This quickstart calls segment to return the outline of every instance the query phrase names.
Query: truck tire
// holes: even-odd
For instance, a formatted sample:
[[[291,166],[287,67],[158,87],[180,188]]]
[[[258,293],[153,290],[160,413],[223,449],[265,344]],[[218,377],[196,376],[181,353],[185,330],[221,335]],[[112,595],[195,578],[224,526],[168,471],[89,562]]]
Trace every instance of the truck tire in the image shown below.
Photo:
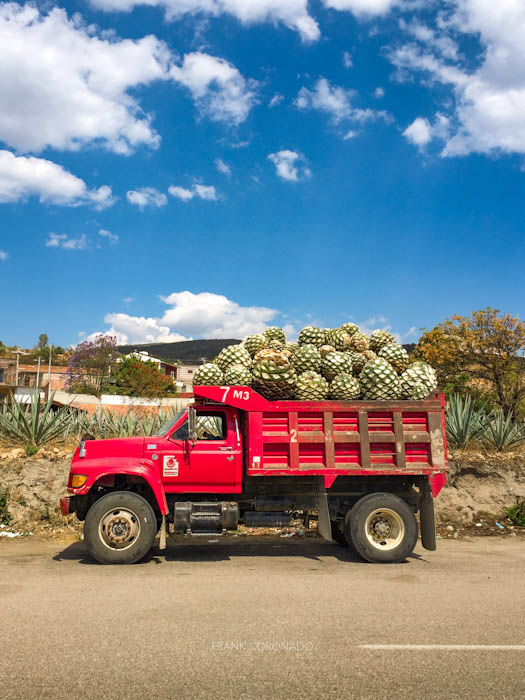
[[[356,550],[354,544],[352,540],[348,538],[347,530],[343,527],[343,523],[338,521],[332,521],[332,539],[337,543],[342,546],[347,547],[352,550]]]
[[[338,544],[344,546],[348,546],[346,539],[344,534],[340,528],[338,521],[331,521],[332,539]]]
[[[157,518],[150,504],[141,496],[135,493],[127,491],[117,491],[105,495],[96,501],[89,510],[86,517],[84,527],[84,537],[90,555],[99,562],[105,564],[132,564],[138,562],[149,552],[157,532]]]
[[[355,550],[367,561],[374,563],[399,563],[405,560],[412,552],[417,542],[418,532],[417,520],[414,513],[408,504],[400,498],[390,493],[378,492],[363,497],[348,511],[345,517],[345,534],[354,544]]]

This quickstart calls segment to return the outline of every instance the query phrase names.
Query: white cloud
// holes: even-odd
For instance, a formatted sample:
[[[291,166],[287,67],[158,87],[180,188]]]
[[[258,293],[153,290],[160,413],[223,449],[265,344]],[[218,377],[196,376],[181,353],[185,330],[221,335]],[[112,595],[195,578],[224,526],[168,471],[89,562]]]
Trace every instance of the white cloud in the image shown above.
[[[312,91],[303,86],[300,90],[298,96],[295,101],[295,105],[300,109],[317,109],[328,113],[337,122],[344,118],[348,118],[351,114],[350,97],[353,93],[350,91],[338,86],[331,86],[329,82],[326,78],[320,78]]]
[[[102,237],[107,239],[110,243],[114,244],[119,242],[119,236],[105,229],[100,229],[98,233]]]
[[[449,59],[457,59],[459,48],[457,42],[451,38],[440,32],[431,28],[417,20],[413,18],[409,23],[402,18],[399,23],[400,29],[411,35],[417,40],[436,50],[440,55]],[[437,25],[441,25],[441,20],[437,19]]]
[[[357,136],[357,132],[354,130],[348,130],[343,136],[343,140],[349,140],[354,138]]]
[[[290,181],[297,181],[311,176],[311,171],[305,164],[305,159],[303,155],[297,152],[285,149],[268,155],[268,159],[272,161],[276,168],[276,174],[282,179]]]
[[[103,335],[114,336],[119,344],[154,342],[175,342],[189,339],[185,336],[171,332],[169,327],[162,325],[159,319],[155,318],[137,317],[122,313],[108,313],[104,318],[105,323],[110,324],[110,328]],[[90,335],[87,339],[92,339],[101,334],[97,332]]]
[[[234,66],[223,59],[199,52],[185,55],[180,66],[166,44],[152,35],[133,40],[120,38],[115,33],[84,23],[79,13],[69,17],[64,9],[53,8],[47,14],[31,4],[20,5],[4,1],[0,6],[0,92],[4,99],[0,101],[0,140],[20,152],[40,152],[49,147],[59,150],[76,150],[93,143],[117,153],[128,154],[143,144],[155,149],[161,141],[152,124],[152,115],[142,111],[138,90],[156,81],[173,81],[189,88],[201,114],[213,120],[237,124],[246,118],[254,102],[256,82],[245,80]]]
[[[216,158],[218,159],[215,159],[214,163],[218,171],[228,176],[232,175],[231,174],[231,169],[229,165],[224,162],[225,161],[220,158]]]
[[[406,332],[400,333],[393,330],[392,326],[387,318],[381,315],[370,318],[357,324],[362,332],[369,334],[375,330],[386,330],[392,332],[396,342],[401,344],[408,341],[415,336],[417,330],[415,326],[411,326]]]
[[[398,0],[322,0],[325,7],[341,11],[349,11],[358,17],[365,19],[374,16],[387,14],[393,6],[398,3]]]
[[[138,206],[142,210],[147,206],[161,207],[167,205],[167,196],[153,187],[144,187],[137,190],[128,191],[126,194],[127,200],[131,203]]]
[[[393,333],[395,337],[397,343],[402,344],[408,342],[412,339],[413,340],[417,335],[417,329],[415,326],[411,326],[406,332],[400,334],[396,332]]]
[[[269,107],[272,108],[280,104],[284,99],[284,95],[283,95],[279,93],[275,93],[271,99],[269,103]]]
[[[84,234],[77,238],[71,238],[65,234],[59,234],[51,232],[45,243],[46,247],[62,248],[68,250],[85,250],[88,246],[86,235]]]
[[[6,262],[9,257],[8,253],[2,250],[0,250],[0,262]]]
[[[389,323],[387,318],[381,315],[373,316],[363,321],[357,323],[357,324],[362,332],[369,334],[374,330],[378,329],[387,330],[391,330],[391,326]]]
[[[244,140],[242,141],[236,141],[238,142],[230,141],[229,144],[226,140],[224,143],[226,143],[230,148],[235,149],[240,149],[245,148],[249,146],[251,142],[251,140]]]
[[[224,296],[206,292],[196,294],[188,291],[173,293],[161,299],[169,307],[161,317],[138,317],[120,313],[110,313],[105,316],[105,322],[111,326],[106,334],[115,335],[120,343],[157,342],[171,342],[193,338],[243,338],[247,335],[260,332],[279,315],[278,311],[270,308],[254,306],[242,306]]]
[[[133,297],[125,297],[123,300],[123,301],[125,304],[129,304],[133,301]]]
[[[173,196],[185,202],[189,201],[195,197],[206,200],[210,200],[215,201],[219,199],[214,186],[207,186],[196,183],[192,187],[192,189],[188,189],[180,186],[170,186],[168,192]]]
[[[447,140],[450,130],[450,121],[448,117],[438,112],[435,116],[433,123],[431,123],[426,118],[418,117],[403,131],[403,136],[410,142],[415,145],[421,150],[431,141],[435,139]]]
[[[379,86],[377,87],[376,87],[372,94],[376,99],[380,99],[384,97],[385,93],[385,91],[383,87]]]
[[[167,79],[168,48],[152,35],[138,40],[124,40],[82,23],[79,14],[69,19],[64,9],[54,8],[46,15],[30,4],[3,3],[0,7],[0,94],[4,95],[0,103],[0,140],[20,151],[40,152],[48,146],[62,150],[75,150],[94,140],[114,152],[126,153],[141,144],[156,147],[160,138],[151,125],[151,117],[141,111],[139,103],[130,91],[158,79]]]
[[[351,68],[353,65],[353,61],[351,55],[348,51],[344,51],[342,61],[344,67],[347,69]]]
[[[224,59],[199,52],[186,54],[181,66],[171,66],[170,75],[174,80],[189,89],[200,113],[213,121],[222,121],[230,124],[237,125],[246,119],[255,101],[255,95],[256,81],[250,80],[246,81],[237,68]]]
[[[431,126],[427,119],[418,117],[406,128],[402,135],[410,142],[419,147],[425,146],[427,144],[432,140],[432,131]]]
[[[269,21],[275,23],[280,22],[291,29],[298,31],[303,41],[314,41],[320,38],[320,32],[317,23],[308,13],[308,0],[91,0],[91,4],[101,9],[110,11],[114,10],[129,11],[140,5],[157,6],[165,8],[167,20],[177,19],[186,14],[193,14],[202,13],[207,15],[216,16],[225,13],[231,14],[244,24],[250,24]]]
[[[216,191],[214,186],[207,186],[199,184],[195,184],[194,188],[196,195],[202,199],[215,201],[218,197],[217,196]]]
[[[97,209],[102,209],[114,203],[111,188],[105,185],[95,190],[88,189],[84,181],[72,174],[56,163],[45,159],[33,157],[17,156],[7,150],[0,150],[0,203],[23,201],[32,196],[38,197],[40,202],[44,203],[68,206],[77,206],[85,204],[91,204]]]
[[[391,52],[391,59],[398,69],[398,76],[405,79],[415,74],[423,74],[426,86],[431,81],[450,86],[452,94],[452,105],[445,117],[449,120],[447,129],[442,129],[440,137],[444,142],[442,156],[459,156],[474,152],[481,153],[525,153],[525,54],[523,50],[523,38],[525,34],[525,4],[516,0],[502,0],[496,4],[485,0],[454,0],[451,13],[438,17],[435,30],[413,23],[401,25],[410,35],[410,41]],[[458,36],[479,42],[479,52],[474,64],[458,53]]]
[[[192,199],[195,195],[194,191],[178,186],[170,186],[167,191],[173,196],[183,201],[188,201]]]
[[[312,90],[302,87],[299,92],[294,104],[299,109],[307,110],[314,109],[327,113],[336,124],[345,119],[361,122],[382,118],[387,118],[387,114],[383,111],[356,108],[351,105],[351,98],[355,95],[354,91],[330,84],[326,78],[320,78]]]
[[[166,311],[161,320],[165,324],[181,333],[195,337],[213,337],[220,338],[237,337],[242,338],[251,333],[261,332],[278,314],[276,310],[263,307],[252,306],[244,307],[224,296],[206,292],[195,294],[188,291],[174,293],[162,298],[165,303],[172,307]]]

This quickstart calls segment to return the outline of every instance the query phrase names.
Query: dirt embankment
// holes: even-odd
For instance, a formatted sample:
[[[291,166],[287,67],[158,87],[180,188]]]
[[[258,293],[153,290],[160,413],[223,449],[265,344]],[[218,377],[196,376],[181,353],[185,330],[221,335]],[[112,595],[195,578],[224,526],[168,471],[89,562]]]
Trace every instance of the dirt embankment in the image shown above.
[[[521,452],[500,454],[487,454],[457,451],[450,455],[447,485],[441,492],[435,502],[437,525],[442,526],[448,525],[463,528],[475,527],[480,521],[483,529],[496,530],[495,521],[503,522],[506,508],[515,504],[517,499],[525,499],[525,454]]]
[[[11,450],[0,453],[0,523],[7,523],[9,531],[55,534],[80,531],[81,527],[73,516],[62,517],[59,507],[59,498],[67,493],[66,487],[72,455],[63,450],[53,449],[40,452],[34,457],[26,457],[23,450]],[[3,493],[6,497],[5,507],[1,507]]]
[[[480,534],[490,534],[498,532],[496,521],[505,524],[505,533],[509,532],[509,522],[505,520],[505,509],[515,503],[517,498],[525,499],[525,453],[489,454],[455,452],[450,457],[448,483],[435,501],[437,526],[441,533],[472,532]],[[73,516],[62,517],[58,505],[59,496],[65,495],[71,455],[68,451],[54,449],[39,453],[33,457],[26,457],[23,450],[0,451],[0,523],[6,522],[6,511],[10,517],[8,530],[57,535],[81,531],[81,526]],[[2,506],[4,493],[6,504]]]

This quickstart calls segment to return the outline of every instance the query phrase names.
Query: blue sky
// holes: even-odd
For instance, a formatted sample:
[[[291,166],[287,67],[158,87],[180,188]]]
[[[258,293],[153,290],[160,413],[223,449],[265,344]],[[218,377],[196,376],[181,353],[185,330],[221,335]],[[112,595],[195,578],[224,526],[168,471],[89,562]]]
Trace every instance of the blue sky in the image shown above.
[[[0,294],[0,339],[9,344],[32,345],[43,331],[57,344],[69,345],[98,332],[115,332],[121,341],[138,342],[206,337],[241,337],[271,324],[285,325],[290,335],[308,323],[331,327],[351,319],[368,329],[388,326],[405,342],[416,341],[420,327],[431,327],[451,314],[492,306],[524,317],[525,123],[525,5],[514,0],[451,0],[447,2],[400,0],[92,0],[88,2],[0,3]]]

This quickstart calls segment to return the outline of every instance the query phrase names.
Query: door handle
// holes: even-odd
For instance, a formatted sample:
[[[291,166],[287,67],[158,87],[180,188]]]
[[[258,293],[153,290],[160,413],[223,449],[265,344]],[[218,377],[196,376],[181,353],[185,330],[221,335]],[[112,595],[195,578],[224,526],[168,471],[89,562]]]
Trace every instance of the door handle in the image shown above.
[[[221,451],[231,451],[233,448],[230,446],[219,446],[218,450],[219,449]]]

